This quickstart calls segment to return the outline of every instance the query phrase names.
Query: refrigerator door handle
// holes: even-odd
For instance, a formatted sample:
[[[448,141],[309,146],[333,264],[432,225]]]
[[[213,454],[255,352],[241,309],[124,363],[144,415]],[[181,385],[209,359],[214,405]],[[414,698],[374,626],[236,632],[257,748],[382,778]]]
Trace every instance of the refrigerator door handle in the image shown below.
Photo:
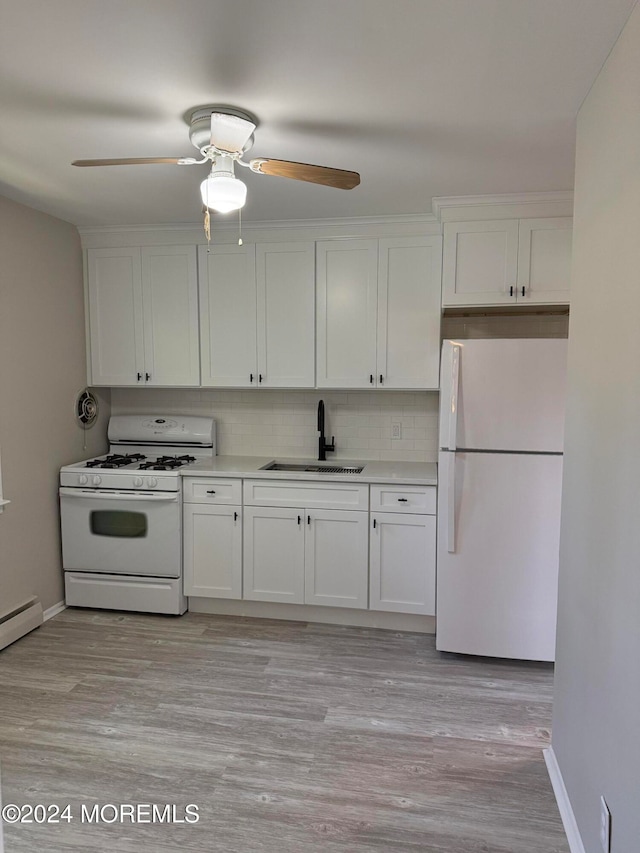
[[[455,451],[457,446],[457,422],[458,402],[459,380],[460,345],[453,345],[451,355],[451,384],[449,406],[449,422],[448,449]]]
[[[456,507],[455,493],[456,489],[455,473],[456,463],[456,453],[448,453],[447,489],[447,549],[448,553],[455,553],[456,525],[456,521],[455,517]]]

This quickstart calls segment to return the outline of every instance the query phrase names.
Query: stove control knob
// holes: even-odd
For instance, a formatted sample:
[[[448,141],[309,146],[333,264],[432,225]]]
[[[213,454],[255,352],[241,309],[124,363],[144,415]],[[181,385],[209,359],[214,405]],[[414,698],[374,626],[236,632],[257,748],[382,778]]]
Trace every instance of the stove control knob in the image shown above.
[[[96,486],[97,486],[101,485],[102,479],[100,475],[94,475],[92,478],[92,484]]]
[[[151,477],[147,478],[147,484],[149,488],[155,488],[157,485],[158,481],[156,477]]]
[[[80,485],[86,485],[88,482],[88,477],[86,474],[82,474],[78,476],[78,481]]]
[[[133,483],[134,487],[138,488],[142,486],[143,484],[143,479],[140,477],[136,477],[133,479]]]

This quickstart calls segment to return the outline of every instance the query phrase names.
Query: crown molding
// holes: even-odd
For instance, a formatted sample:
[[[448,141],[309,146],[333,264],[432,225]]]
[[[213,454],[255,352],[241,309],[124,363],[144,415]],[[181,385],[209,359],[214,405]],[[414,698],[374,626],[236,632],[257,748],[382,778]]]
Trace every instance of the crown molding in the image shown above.
[[[278,229],[325,228],[346,229],[365,226],[394,225],[433,225],[436,221],[435,214],[409,214],[380,216],[324,219],[243,221],[242,226],[243,232],[248,232]],[[81,237],[127,232],[140,233],[157,232],[180,232],[202,229],[202,221],[186,223],[176,223],[90,226],[76,226]],[[235,233],[239,230],[237,220],[218,222],[215,216],[212,220],[212,231],[230,231]]]
[[[455,196],[451,197],[433,197],[432,202],[433,214],[437,220],[441,221],[443,211],[448,208],[481,207],[501,205],[511,205],[515,206],[551,203],[566,203],[572,205],[574,195],[572,189],[563,191],[535,192],[524,193],[481,195]]]

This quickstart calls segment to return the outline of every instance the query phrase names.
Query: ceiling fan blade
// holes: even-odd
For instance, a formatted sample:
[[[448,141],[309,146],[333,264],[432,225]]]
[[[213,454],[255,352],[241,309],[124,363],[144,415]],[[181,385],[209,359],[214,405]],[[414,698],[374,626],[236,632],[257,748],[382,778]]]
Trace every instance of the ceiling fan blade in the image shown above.
[[[290,178],[342,189],[352,189],[360,184],[360,175],[355,172],[308,164],[270,159],[254,159],[250,161],[250,169],[256,173]]]
[[[249,120],[239,116],[218,112],[211,112],[211,144],[216,148],[223,151],[242,153],[248,141],[256,128],[256,124]]]
[[[101,166],[124,165],[159,164],[169,164],[178,165],[183,158],[122,158],[120,159],[81,160],[72,161],[72,165],[82,167]]]

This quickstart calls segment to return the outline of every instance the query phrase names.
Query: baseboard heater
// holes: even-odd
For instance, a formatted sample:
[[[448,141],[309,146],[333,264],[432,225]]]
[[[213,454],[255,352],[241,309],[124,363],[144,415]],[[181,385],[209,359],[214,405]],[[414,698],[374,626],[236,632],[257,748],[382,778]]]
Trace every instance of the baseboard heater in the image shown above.
[[[0,616],[0,649],[4,648],[43,624],[43,613],[41,603],[37,597],[33,597]]]

